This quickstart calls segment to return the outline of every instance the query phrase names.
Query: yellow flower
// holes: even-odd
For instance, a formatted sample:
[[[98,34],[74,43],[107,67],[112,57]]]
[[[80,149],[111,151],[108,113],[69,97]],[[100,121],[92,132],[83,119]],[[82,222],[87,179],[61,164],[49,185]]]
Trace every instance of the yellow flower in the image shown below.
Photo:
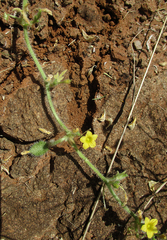
[[[154,234],[158,232],[157,228],[154,226],[157,225],[158,221],[157,219],[152,219],[150,220],[147,216],[145,219],[145,223],[141,228],[141,230],[147,233],[147,237],[150,239],[152,238]]]
[[[95,140],[97,139],[98,135],[94,134],[93,136],[92,132],[88,131],[87,130],[86,136],[81,137],[80,140],[83,144],[83,148],[86,149],[90,147],[93,148],[97,145],[96,144]]]

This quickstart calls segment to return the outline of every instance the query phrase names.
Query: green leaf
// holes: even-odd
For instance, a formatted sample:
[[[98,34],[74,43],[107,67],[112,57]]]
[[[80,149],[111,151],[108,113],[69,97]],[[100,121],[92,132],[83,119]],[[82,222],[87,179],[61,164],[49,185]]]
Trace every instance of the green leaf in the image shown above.
[[[36,14],[31,22],[31,24],[35,24],[38,23],[41,16],[41,14],[42,10],[40,9],[38,9],[38,13]]]
[[[114,188],[118,188],[121,186],[119,185],[121,180],[122,180],[126,177],[128,176],[126,172],[127,171],[125,171],[121,173],[120,174],[118,170],[117,173],[117,174],[112,177],[108,177],[107,180]]]
[[[4,13],[4,18],[7,22],[9,18],[9,13],[8,15],[5,11]]]
[[[127,171],[125,171],[121,173],[120,174],[118,170],[117,173],[117,174],[112,177],[108,178],[106,178],[110,181],[108,182],[112,181],[112,182],[116,181],[120,181],[129,176],[128,175],[126,172]]]
[[[54,79],[56,80],[56,83],[58,83],[64,78],[64,74],[65,74],[67,70],[64,70],[61,74],[57,73],[58,74],[54,75]]]
[[[36,143],[30,148],[29,152],[34,155],[36,156],[40,156],[43,155],[49,150],[47,142],[41,141],[40,141]]]
[[[114,188],[119,188],[121,186],[119,184],[121,183],[118,181],[115,182],[111,183]]]

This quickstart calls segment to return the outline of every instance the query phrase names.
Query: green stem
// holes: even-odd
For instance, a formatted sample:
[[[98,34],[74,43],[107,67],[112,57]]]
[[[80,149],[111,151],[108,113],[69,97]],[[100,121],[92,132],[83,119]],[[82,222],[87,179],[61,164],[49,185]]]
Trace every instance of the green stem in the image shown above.
[[[87,165],[100,177],[98,178],[102,178],[100,179],[105,183],[107,183],[107,180],[99,171],[88,159],[89,158],[86,158],[84,154],[80,151],[79,150],[74,142],[73,146],[77,153],[85,162],[86,164],[87,162]]]
[[[45,83],[46,85],[46,77],[47,79],[45,72],[44,73],[43,69],[40,64],[32,48],[29,40],[27,27],[22,28],[24,29],[24,35],[28,50],[29,50],[30,54],[32,57]],[[52,102],[50,93],[50,89],[46,86],[46,92],[49,104],[54,116],[55,117],[57,121],[63,129],[67,132],[69,132],[69,130],[68,129],[60,119],[55,110]],[[23,0],[23,8],[24,10],[24,6],[27,4],[27,0]]]
[[[23,5],[22,9],[24,9],[28,2],[28,0],[23,0]]]
[[[125,205],[124,207],[124,204],[120,199],[115,193],[110,184],[108,183],[106,183],[106,185],[108,188],[110,192],[115,199],[126,212],[135,218],[135,220],[138,220],[138,218],[135,213],[128,208],[129,207]]]
[[[24,32],[24,35],[28,50],[29,50],[30,54],[32,57],[38,69],[41,74],[41,75],[44,80],[45,81],[46,81],[46,77],[47,78],[44,71],[43,70],[43,69],[40,64],[31,46],[28,35],[27,27],[25,27],[23,28]]]
[[[88,159],[89,158],[86,158],[82,152],[81,153],[74,142],[73,146],[77,153],[88,165],[99,177],[104,182],[108,188],[110,192],[115,199],[126,212],[135,218],[136,221],[139,218],[126,206],[124,206],[124,204],[115,193],[107,179],[102,175],[99,171]]]
[[[48,148],[54,147],[55,146],[60,143],[64,141],[66,141],[66,136],[63,137],[55,141],[50,140],[50,141],[47,142]]]
[[[46,92],[49,104],[54,116],[55,117],[57,121],[60,125],[66,132],[66,133],[70,131],[68,129],[60,119],[57,114],[54,108],[51,97],[50,92],[47,88],[46,86]]]

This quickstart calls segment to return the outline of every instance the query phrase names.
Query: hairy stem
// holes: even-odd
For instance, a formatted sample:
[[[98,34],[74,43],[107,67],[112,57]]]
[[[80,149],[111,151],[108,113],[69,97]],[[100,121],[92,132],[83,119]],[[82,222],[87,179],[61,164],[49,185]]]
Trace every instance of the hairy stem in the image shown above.
[[[81,158],[86,162],[84,163],[88,163],[87,164],[99,177],[99,179],[100,177],[102,181],[106,183],[107,181],[107,180],[99,171],[88,159],[89,158],[86,158],[84,154],[80,151],[79,150],[76,145],[77,144],[73,144],[73,146],[80,158]]]
[[[53,105],[50,93],[50,89],[49,91],[46,87],[46,92],[49,104],[55,118],[60,125],[66,132],[66,133],[70,131],[68,129],[58,116]]]
[[[123,202],[122,202],[118,196],[117,196],[109,183],[106,183],[107,186],[110,192],[115,199],[126,212],[135,218],[135,220],[138,220],[138,218],[134,212],[129,209],[126,205],[124,206]]]
[[[28,51],[29,49],[30,54],[32,57],[41,75],[44,80],[45,81],[46,81],[46,77],[47,79],[45,72],[44,73],[43,69],[40,64],[31,46],[28,35],[27,27],[24,27],[24,37],[27,45]]]
[[[115,193],[111,186],[106,177],[104,177],[94,165],[88,160],[83,153],[79,151],[79,150],[75,144],[73,144],[73,146],[77,153],[87,164],[99,177],[106,185],[108,188],[110,192],[115,199],[126,212],[132,216],[137,220],[138,218],[126,205],[125,207],[123,203]]]
[[[28,0],[23,0],[23,5],[22,9],[24,9],[28,2]]]
[[[45,73],[38,60],[32,48],[29,40],[27,27],[22,28],[24,29],[24,35],[28,50],[29,50],[30,54],[32,57],[42,77],[45,83],[46,84],[47,84],[46,82],[46,78],[47,78]],[[50,91],[49,87],[46,86],[46,92],[49,104],[55,118],[62,128],[67,132],[69,131],[68,129],[61,120],[57,114],[54,108],[51,98]],[[23,0],[23,10],[25,6],[27,4],[27,0]]]

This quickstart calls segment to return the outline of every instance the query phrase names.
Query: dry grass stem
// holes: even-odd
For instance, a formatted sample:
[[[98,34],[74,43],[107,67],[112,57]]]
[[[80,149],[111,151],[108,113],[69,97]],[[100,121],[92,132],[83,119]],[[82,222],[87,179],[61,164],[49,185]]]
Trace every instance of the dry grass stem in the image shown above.
[[[158,188],[154,194],[147,203],[144,208],[145,211],[146,209],[156,194],[166,185],[167,181],[165,182]]]

